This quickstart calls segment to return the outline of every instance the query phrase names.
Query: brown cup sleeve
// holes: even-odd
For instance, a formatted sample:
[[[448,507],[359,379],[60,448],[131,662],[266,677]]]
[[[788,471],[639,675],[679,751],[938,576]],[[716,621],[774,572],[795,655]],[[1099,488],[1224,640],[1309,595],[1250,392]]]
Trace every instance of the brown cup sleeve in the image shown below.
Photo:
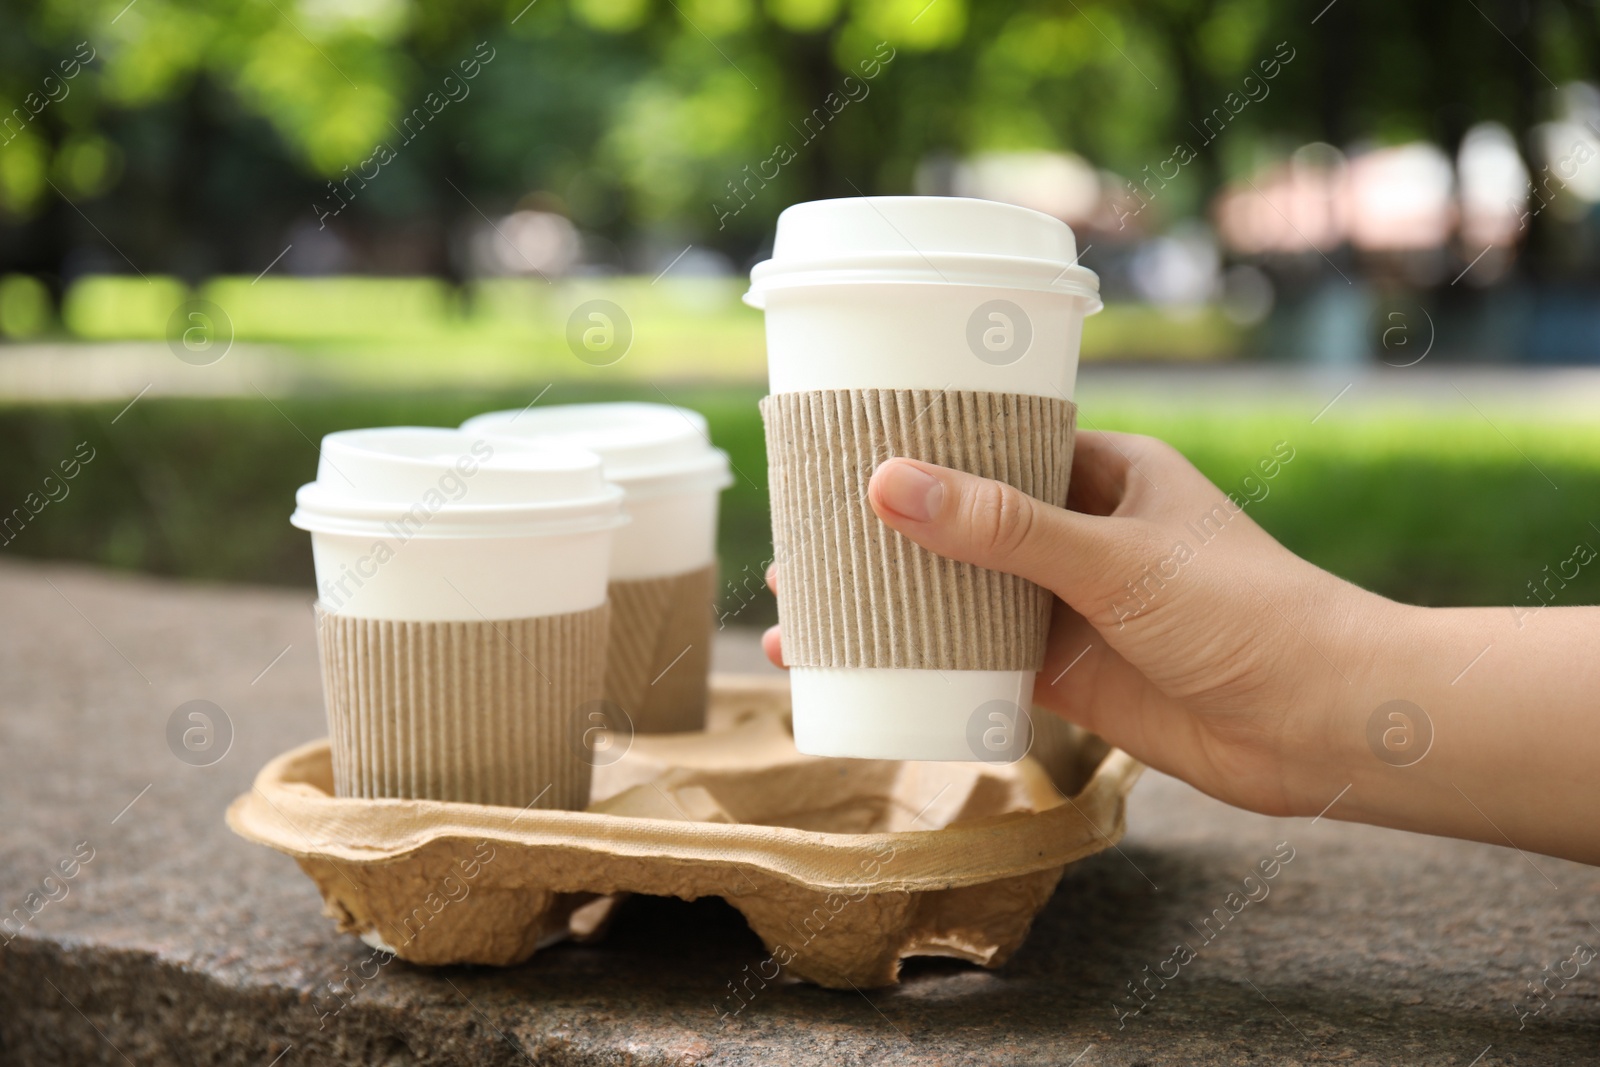
[[[588,805],[591,770],[582,739],[584,707],[601,701],[609,606],[556,616],[486,621],[417,622],[359,618],[329,612],[317,606],[318,639],[332,747],[335,792],[343,797],[427,799],[580,811]]]
[[[717,568],[714,563],[683,574],[638,580],[612,581],[608,590],[612,609],[605,681],[606,698],[625,710],[637,733],[669,733],[704,729],[708,694],[708,682]]]
[[[1003,481],[1047,503],[1065,504],[1076,410],[1071,401],[1027,395],[960,391],[866,389],[779,393],[763,399],[775,557],[779,570],[778,608],[786,662],[791,666],[972,670],[1036,670],[1042,663],[1052,595],[1024,579],[936,556],[881,523],[866,499],[867,483],[879,463],[891,457],[913,458]]]

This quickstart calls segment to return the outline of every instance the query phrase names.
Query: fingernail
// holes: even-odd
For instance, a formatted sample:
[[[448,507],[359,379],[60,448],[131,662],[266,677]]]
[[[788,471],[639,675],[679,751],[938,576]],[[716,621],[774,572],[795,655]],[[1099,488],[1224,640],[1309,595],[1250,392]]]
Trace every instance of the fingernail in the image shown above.
[[[916,522],[929,522],[938,514],[944,493],[942,482],[912,464],[899,462],[880,468],[880,498],[888,508],[903,517]]]

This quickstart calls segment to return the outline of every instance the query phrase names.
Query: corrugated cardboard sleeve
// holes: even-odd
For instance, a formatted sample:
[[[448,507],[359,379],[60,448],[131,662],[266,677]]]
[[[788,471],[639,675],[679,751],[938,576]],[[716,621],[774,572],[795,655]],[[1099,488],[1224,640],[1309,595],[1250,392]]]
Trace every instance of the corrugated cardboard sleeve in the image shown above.
[[[1036,670],[1042,663],[1052,594],[1022,579],[943,558],[921,548],[880,522],[867,500],[866,487],[877,465],[890,457],[913,458],[1000,480],[1050,504],[1064,505],[1070,473],[1075,406],[1068,400],[1013,394],[955,391],[866,389],[781,393],[764,398],[761,407],[766,429],[775,556],[779,570],[778,609],[789,666],[978,670]]]
[[[589,801],[591,766],[583,757],[580,707],[601,699],[609,608],[604,604],[591,610],[545,617],[486,621],[417,622],[358,618],[317,610],[318,638],[332,747],[335,794],[341,797],[421,799],[581,811]]]
[[[704,729],[717,565],[713,563],[697,570],[665,577],[611,582],[608,592],[612,608],[605,680],[605,697],[626,711],[638,733],[666,733]]]

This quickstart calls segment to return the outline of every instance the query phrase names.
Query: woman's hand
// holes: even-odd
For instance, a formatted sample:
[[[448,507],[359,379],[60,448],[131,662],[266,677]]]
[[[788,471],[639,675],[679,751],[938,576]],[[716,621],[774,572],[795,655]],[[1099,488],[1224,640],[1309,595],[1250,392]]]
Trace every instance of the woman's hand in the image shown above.
[[[1326,749],[1334,710],[1360,670],[1350,639],[1385,628],[1394,605],[1308,564],[1283,548],[1173,448],[1153,438],[1083,431],[1077,435],[1068,510],[1044,504],[1002,483],[912,460],[890,459],[876,469],[868,499],[881,520],[924,547],[947,557],[1022,576],[1052,590],[1058,598],[1034,701],[1093,731],[1142,760],[1230,803],[1271,814],[1315,814],[1339,789],[1325,773],[1306,773],[1305,763]],[[768,654],[778,661],[778,634],[768,632]]]
[[[1600,774],[1600,723],[1593,696],[1600,691],[1600,607],[1428,609],[1400,605],[1351,585],[1291,554],[1250,519],[1244,501],[1224,495],[1168,444],[1139,435],[1078,433],[1067,508],[1054,508],[1001,483],[899,457],[880,464],[869,485],[869,499],[880,520],[934,553],[1029,579],[1057,595],[1046,659],[1035,686],[1035,703],[1091,730],[1148,764],[1234,805],[1273,815],[1316,815],[1473,839],[1600,864]],[[764,637],[768,655],[782,661],[776,627]]]

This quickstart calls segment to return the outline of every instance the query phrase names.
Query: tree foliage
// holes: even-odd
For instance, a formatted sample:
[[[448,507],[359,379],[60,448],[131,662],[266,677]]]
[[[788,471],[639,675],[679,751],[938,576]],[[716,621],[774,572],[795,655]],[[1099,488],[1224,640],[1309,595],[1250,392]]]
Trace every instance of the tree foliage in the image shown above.
[[[331,224],[314,207],[386,145],[393,157],[332,222],[368,269],[459,271],[456,225],[528,201],[559,207],[587,231],[625,245],[645,234],[699,242],[743,258],[754,252],[780,208],[801,198],[910,190],[919,163],[989,149],[1069,149],[1125,177],[1166,158],[1283,43],[1295,55],[1280,78],[1187,168],[1172,206],[1192,208],[1225,177],[1307,140],[1432,138],[1451,150],[1472,123],[1493,118],[1524,134],[1545,117],[1553,86],[1600,72],[1600,26],[1594,5],[1535,0],[1271,3],[1267,0],[611,0],[245,0],[221,6],[199,0],[15,0],[0,9],[0,266],[56,276],[97,269],[201,273],[260,270],[293,232]],[[460,64],[484,53],[493,55],[470,80]],[[404,123],[420,107],[434,117],[420,130]]]

